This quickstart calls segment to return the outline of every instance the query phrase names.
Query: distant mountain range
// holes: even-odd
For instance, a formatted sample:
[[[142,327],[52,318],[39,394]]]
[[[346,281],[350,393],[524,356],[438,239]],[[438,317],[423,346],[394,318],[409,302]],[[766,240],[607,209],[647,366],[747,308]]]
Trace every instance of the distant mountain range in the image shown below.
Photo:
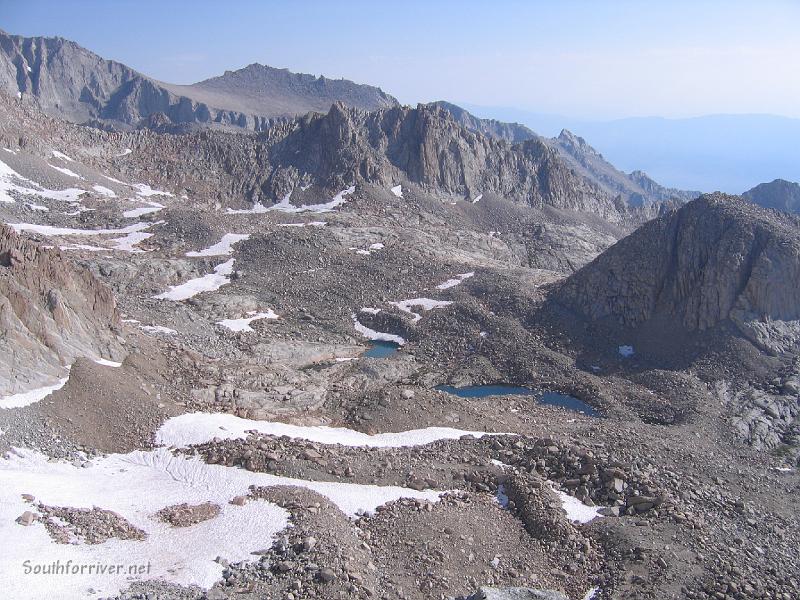
[[[800,181],[800,155],[797,151],[797,141],[800,137],[800,120],[772,115],[712,115],[686,119],[632,118],[608,121],[587,120],[555,115],[549,115],[511,108],[486,107],[461,103],[466,109],[481,117],[521,123],[543,135],[556,136],[564,127],[589,141],[616,167],[625,171],[644,170],[652,177],[662,183],[676,188],[709,191],[717,190],[738,194],[760,183],[778,178]]]
[[[270,119],[292,117],[312,111],[327,112],[333,102],[340,101],[352,107],[371,110],[399,105],[397,100],[375,87],[291,72],[257,64],[191,85],[176,85],[160,82],[115,61],[106,60],[75,43],[62,38],[23,37],[0,32],[0,87],[9,93],[32,97],[47,114],[76,122],[121,128],[153,125],[164,126],[220,125],[262,130],[268,127]]]

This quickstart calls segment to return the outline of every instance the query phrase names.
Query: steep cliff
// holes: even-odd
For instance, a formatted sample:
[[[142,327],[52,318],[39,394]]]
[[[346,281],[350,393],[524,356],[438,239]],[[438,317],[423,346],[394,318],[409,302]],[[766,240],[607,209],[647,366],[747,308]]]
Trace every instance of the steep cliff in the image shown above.
[[[47,385],[64,376],[65,370],[77,357],[114,358],[121,352],[115,329],[120,324],[112,292],[92,276],[88,270],[75,266],[60,254],[15,234],[11,228],[0,225],[0,396],[21,392]]]

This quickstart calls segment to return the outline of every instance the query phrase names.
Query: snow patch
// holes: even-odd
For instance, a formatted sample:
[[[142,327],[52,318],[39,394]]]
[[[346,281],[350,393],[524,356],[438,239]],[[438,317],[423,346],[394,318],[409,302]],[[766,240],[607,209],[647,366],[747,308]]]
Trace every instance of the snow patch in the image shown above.
[[[129,148],[125,148],[124,150],[114,156],[118,157],[122,157],[132,153],[132,150]]]
[[[391,193],[395,195],[396,197],[403,198],[402,185],[398,185],[391,188],[390,189]]]
[[[366,338],[375,341],[383,341],[396,343],[401,346],[405,344],[405,340],[400,336],[376,331],[365,326],[359,322],[355,314],[353,314],[352,317],[355,330]]]
[[[338,193],[333,199],[325,203],[306,205],[296,207],[290,203],[291,192],[287,193],[280,202],[270,207],[265,207],[261,202],[256,202],[252,209],[227,209],[227,214],[262,214],[271,211],[276,211],[288,213],[300,213],[307,212],[324,213],[332,211],[346,202],[345,196],[352,194],[355,190],[355,185]]]
[[[103,366],[106,366],[114,368],[118,368],[122,366],[122,362],[117,362],[102,358],[95,358],[94,362]]]
[[[56,150],[52,150],[52,155],[56,158],[70,162],[74,162],[74,160],[70,157]]]
[[[94,191],[103,196],[110,198],[116,198],[116,193],[111,189],[101,185],[93,185],[92,188]]]
[[[0,160],[0,202],[13,203],[15,202],[14,198],[8,193],[12,191],[25,196],[39,196],[56,201],[69,202],[78,202],[81,195],[86,193],[86,190],[75,188],[69,188],[62,190],[50,190],[45,188],[32,180],[21,175]]]
[[[169,335],[173,335],[178,333],[176,330],[166,327],[158,325],[140,325],[139,328],[146,332],[151,333],[160,333]],[[132,320],[132,322],[137,322],[139,321]]]
[[[466,434],[478,438],[492,434],[487,432],[462,430],[445,427],[432,427],[395,433],[383,433],[371,435],[345,428],[322,426],[302,426],[273,422],[246,419],[227,413],[206,413],[196,412],[169,418],[156,433],[156,443],[164,446],[183,447],[209,442],[215,438],[224,439],[242,439],[247,437],[249,431],[254,430],[267,435],[282,436],[324,444],[335,444],[354,447],[393,448],[425,445],[436,441],[458,439]]]
[[[473,272],[469,272],[467,273],[459,274],[452,278],[436,286],[437,289],[442,290],[449,289],[456,286],[460,284],[467,279],[472,277],[476,274]]]
[[[48,163],[48,166],[58,171],[67,176],[79,179],[84,179],[82,176],[74,172],[67,168],[63,167],[59,167]]]
[[[591,507],[584,504],[576,498],[560,490],[555,490],[560,499],[562,504],[562,508],[570,521],[583,524],[588,523],[601,516],[597,507]]]
[[[308,226],[313,227],[323,227],[327,225],[327,222],[323,221],[309,221],[311,222],[293,223],[279,223],[275,226],[282,227],[304,227]]]
[[[233,272],[234,258],[214,267],[214,272],[188,281],[182,284],[175,286],[171,286],[167,292],[154,296],[155,299],[163,299],[175,301],[181,301],[192,297],[200,293],[210,291],[215,291],[230,282],[230,276]]]
[[[201,251],[191,251],[186,253],[186,257],[196,257],[219,256],[229,255],[233,253],[233,245],[241,241],[248,240],[251,236],[248,234],[235,234],[229,233],[222,236],[221,241]]]
[[[217,324],[230,330],[236,332],[251,332],[254,330],[250,327],[250,323],[257,320],[266,319],[277,319],[280,317],[271,309],[266,312],[251,312],[247,314],[252,316],[236,319],[227,319],[217,322]]]
[[[474,204],[475,204],[479,202],[483,197],[483,194],[478,194],[478,195],[470,201]]]
[[[140,183],[138,184],[129,184],[136,190],[136,194],[141,197],[148,197],[152,196],[161,195],[171,197],[174,195],[172,193],[151,188],[149,185]]]
[[[389,303],[402,311],[412,315],[412,322],[417,323],[422,317],[421,315],[411,310],[412,307],[419,307],[426,311],[427,311],[448,306],[453,303],[450,301],[443,301],[424,298],[417,298],[413,299]]]
[[[4,409],[19,408],[31,405],[45,398],[54,392],[62,388],[69,380],[69,376],[58,380],[55,384],[3,397],[0,397],[0,409]]]

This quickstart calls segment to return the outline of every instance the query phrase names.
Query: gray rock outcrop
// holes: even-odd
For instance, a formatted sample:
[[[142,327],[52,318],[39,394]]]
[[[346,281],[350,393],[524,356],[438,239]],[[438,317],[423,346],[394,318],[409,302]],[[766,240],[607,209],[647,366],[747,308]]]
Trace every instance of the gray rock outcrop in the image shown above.
[[[64,376],[65,369],[79,357],[100,358],[117,358],[120,354],[121,348],[115,329],[120,325],[112,291],[94,278],[88,270],[76,267],[59,253],[42,247],[17,235],[10,228],[0,225],[0,396],[22,392],[49,384]]]

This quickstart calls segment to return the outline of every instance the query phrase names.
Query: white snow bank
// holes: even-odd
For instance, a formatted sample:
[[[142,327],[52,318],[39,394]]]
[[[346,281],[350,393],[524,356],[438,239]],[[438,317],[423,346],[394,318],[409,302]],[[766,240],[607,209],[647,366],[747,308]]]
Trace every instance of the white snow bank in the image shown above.
[[[406,488],[305,481],[204,463],[197,458],[174,456],[166,449],[110,455],[93,460],[87,469],[64,462],[50,462],[45,455],[26,450],[16,450],[0,463],[0,535],[11,552],[0,554],[0,572],[5,573],[3,595],[10,598],[85,598],[89,587],[102,596],[114,596],[132,583],[128,573],[104,574],[91,573],[33,577],[24,575],[23,560],[29,559],[31,564],[49,565],[56,561],[75,564],[131,565],[150,564],[149,572],[138,579],[161,579],[185,586],[196,585],[206,589],[222,578],[223,566],[214,560],[219,556],[231,562],[254,560],[252,552],[269,546],[274,537],[288,525],[288,513],[274,504],[263,501],[250,501],[241,506],[229,504],[232,498],[248,494],[250,485],[265,486],[287,485],[309,488],[325,496],[351,517],[360,511],[374,511],[378,506],[405,496],[436,501],[441,494],[430,491],[419,492]],[[22,499],[21,494],[31,494],[43,504],[91,509],[97,507],[115,512],[146,533],[148,537],[143,541],[111,539],[101,544],[55,544],[40,522],[24,528],[13,521],[23,512],[34,508]],[[213,502],[221,507],[219,516],[188,527],[175,528],[152,517],[161,508],[185,502],[191,504]]]
[[[366,338],[375,341],[381,341],[392,342],[402,346],[405,344],[405,340],[400,336],[376,331],[365,326],[359,322],[355,314],[353,314],[352,317],[355,330]]]
[[[369,307],[364,307],[360,309],[360,312],[371,314],[375,315],[380,313],[381,309]]]
[[[48,166],[62,173],[67,176],[79,179],[84,179],[82,176],[74,172],[67,168],[63,167],[59,167],[48,163]]]
[[[157,212],[163,209],[165,206],[157,202],[152,201],[140,200],[148,206],[133,209],[123,212],[123,216],[127,218],[137,218],[144,215]]]
[[[627,358],[632,356],[635,354],[633,346],[627,345],[622,345],[618,347],[618,353],[622,356]]]
[[[473,272],[467,272],[469,273],[458,274],[453,278],[446,281],[436,286],[437,289],[442,290],[448,289],[456,286],[460,284],[467,279],[472,277],[476,274]]]
[[[478,194],[478,195],[470,201],[474,204],[475,204],[479,202],[482,199],[483,195],[484,194]]]
[[[282,436],[324,444],[336,444],[357,447],[390,448],[425,445],[440,440],[458,439],[467,434],[478,438],[492,434],[485,432],[461,430],[445,427],[432,427],[395,433],[383,433],[370,435],[350,429],[324,426],[302,426],[273,422],[244,419],[228,413],[205,413],[197,412],[182,415],[168,419],[156,433],[156,443],[167,446],[180,447],[206,443],[216,438],[223,439],[242,439],[247,437],[247,432],[254,430],[267,435]]]
[[[253,330],[250,326],[251,322],[262,319],[279,319],[278,315],[270,309],[266,312],[251,312],[247,314],[252,316],[236,319],[227,319],[217,322],[217,324],[235,332],[252,332]]]
[[[402,185],[398,185],[390,188],[391,193],[395,195],[396,197],[403,198]]]
[[[46,236],[85,236],[126,234],[122,237],[108,240],[115,245],[111,248],[83,245],[73,245],[61,246],[62,250],[87,250],[91,251],[114,250],[134,253],[145,252],[134,246],[154,235],[143,231],[157,223],[148,223],[140,222],[120,229],[107,229],[87,230],[23,223],[9,224],[16,232],[29,231]]]
[[[402,311],[412,315],[412,322],[416,323],[422,318],[421,315],[411,310],[411,307],[419,307],[426,311],[427,311],[448,306],[453,303],[450,301],[443,301],[424,298],[417,298],[389,303]]]
[[[251,209],[227,209],[227,214],[262,214],[271,211],[276,211],[288,213],[297,213],[308,212],[323,213],[332,211],[346,202],[345,196],[352,194],[355,190],[354,186],[351,187],[338,193],[333,199],[325,203],[309,205],[304,205],[297,207],[291,204],[290,200],[291,196],[290,191],[280,202],[269,207],[266,207],[261,203],[257,201]]]
[[[597,507],[591,507],[584,504],[576,498],[560,490],[555,490],[562,503],[562,508],[570,521],[585,524],[601,516]]]
[[[223,236],[221,241],[201,251],[191,251],[186,253],[186,257],[196,257],[219,256],[229,255],[233,253],[233,245],[241,241],[248,240],[251,236],[248,234],[238,234],[228,233]]]
[[[173,335],[178,333],[176,330],[166,327],[158,325],[140,325],[139,327],[144,331],[150,333],[161,333],[169,335]]]
[[[21,408],[35,403],[45,398],[54,392],[62,388],[69,380],[69,376],[58,380],[55,384],[3,397],[0,397],[0,409]]]
[[[118,157],[122,157],[132,153],[132,150],[129,148],[125,148],[124,150],[114,156]]]
[[[39,196],[56,201],[71,202],[78,202],[80,196],[86,193],[86,190],[74,188],[69,188],[62,190],[49,190],[43,187],[39,184],[21,175],[0,160],[0,202],[12,203],[16,200],[8,193],[13,191],[25,196]]]
[[[279,223],[275,226],[282,227],[305,227],[309,226],[316,227],[323,227],[327,225],[327,222],[323,221],[309,221],[311,222],[293,223]]]
[[[171,286],[167,292],[154,296],[155,299],[165,299],[175,301],[179,301],[187,299],[203,292],[211,291],[215,291],[230,282],[230,276],[233,272],[234,258],[214,267],[214,272],[188,281],[182,284],[175,286]]]
[[[92,189],[99,194],[109,198],[116,198],[116,193],[111,189],[101,185],[92,185]]]
[[[117,362],[102,358],[98,358],[93,361],[103,366],[106,366],[114,368],[118,368],[122,366],[122,362]]]
[[[56,158],[70,162],[75,162],[72,158],[67,155],[56,150],[52,150],[52,155]]]
[[[141,197],[148,197],[157,195],[161,195],[171,197],[174,195],[172,193],[151,188],[148,184],[137,183],[139,184],[129,184],[136,190],[136,194]]]

